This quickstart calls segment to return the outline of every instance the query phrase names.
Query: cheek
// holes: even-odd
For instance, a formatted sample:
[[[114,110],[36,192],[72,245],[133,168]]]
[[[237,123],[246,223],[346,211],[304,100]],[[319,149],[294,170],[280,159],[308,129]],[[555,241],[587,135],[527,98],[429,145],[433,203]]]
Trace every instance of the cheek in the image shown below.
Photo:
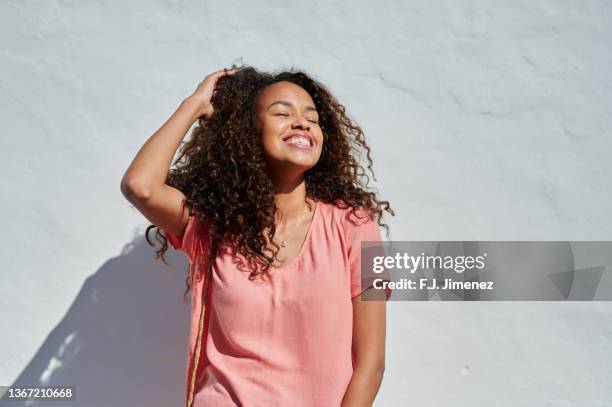
[[[274,152],[279,150],[278,140],[275,132],[264,129],[261,136],[261,140],[263,149],[267,152]]]
[[[281,130],[278,125],[276,125],[273,123],[268,122],[263,125],[261,132],[263,138],[266,139],[272,139],[277,137],[277,136]]]
[[[320,149],[321,149],[325,142],[325,139],[322,133],[319,133],[317,139],[317,143]]]
[[[261,133],[262,141],[263,139],[264,144],[272,142],[275,138],[275,133],[272,129],[264,127]]]
[[[262,141],[263,145],[272,148],[278,149],[280,146],[280,141],[279,135],[285,131],[283,124],[279,123],[275,123],[271,121],[269,121],[265,123],[264,122],[261,132]]]

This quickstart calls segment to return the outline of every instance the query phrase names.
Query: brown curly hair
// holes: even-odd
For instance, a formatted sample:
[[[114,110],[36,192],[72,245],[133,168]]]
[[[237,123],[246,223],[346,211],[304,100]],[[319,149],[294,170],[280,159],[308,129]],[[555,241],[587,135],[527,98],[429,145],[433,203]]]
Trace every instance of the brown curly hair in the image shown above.
[[[232,242],[247,261],[251,279],[260,274],[266,274],[278,251],[272,256],[263,251],[267,244],[261,231],[268,229],[271,243],[275,232],[274,216],[276,209],[273,185],[266,172],[261,139],[256,114],[256,101],[266,87],[277,82],[286,81],[296,84],[309,93],[319,114],[319,122],[324,137],[320,159],[316,165],[305,172],[306,193],[309,198],[333,204],[340,208],[351,208],[353,215],[358,208],[369,209],[371,220],[376,213],[379,226],[384,226],[389,237],[389,227],[381,221],[383,209],[395,216],[388,201],[379,201],[374,192],[367,191],[368,176],[355,155],[365,151],[369,169],[375,181],[369,147],[365,141],[362,129],[348,117],[345,107],[337,101],[326,87],[303,72],[293,69],[276,73],[263,73],[252,67],[231,65],[236,74],[219,78],[211,102],[216,112],[208,120],[200,116],[189,140],[179,149],[180,153],[167,177],[166,183],[182,191],[186,198],[184,203],[199,221],[204,221],[209,225],[210,247],[206,273],[209,278],[212,274],[212,265],[222,242]],[[164,255],[168,248],[168,240],[156,225],[149,225],[145,234],[147,242],[153,245],[148,236],[150,229],[157,228],[155,238],[163,246],[155,254],[165,262]],[[190,290],[190,277],[188,272],[184,298]],[[244,269],[244,264],[240,263],[239,268]],[[279,245],[272,243],[278,249]]]

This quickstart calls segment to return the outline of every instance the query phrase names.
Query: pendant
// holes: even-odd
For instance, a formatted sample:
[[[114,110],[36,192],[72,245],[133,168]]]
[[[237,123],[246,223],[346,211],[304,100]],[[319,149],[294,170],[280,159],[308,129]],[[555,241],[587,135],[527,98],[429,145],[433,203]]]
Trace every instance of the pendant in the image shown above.
[[[280,246],[283,247],[287,246],[286,245],[286,242],[283,240],[281,240]]]

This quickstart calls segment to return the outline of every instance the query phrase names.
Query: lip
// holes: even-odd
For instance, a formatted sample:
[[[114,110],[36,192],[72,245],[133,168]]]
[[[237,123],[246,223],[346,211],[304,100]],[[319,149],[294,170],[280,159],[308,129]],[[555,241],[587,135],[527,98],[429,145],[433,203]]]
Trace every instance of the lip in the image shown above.
[[[308,146],[299,145],[293,144],[289,144],[293,147],[304,149],[310,149],[314,147],[315,143],[315,141],[311,134],[307,132],[303,131],[292,131],[282,137],[282,141],[285,142],[290,138],[294,136],[300,136],[304,137],[309,141],[310,145]]]

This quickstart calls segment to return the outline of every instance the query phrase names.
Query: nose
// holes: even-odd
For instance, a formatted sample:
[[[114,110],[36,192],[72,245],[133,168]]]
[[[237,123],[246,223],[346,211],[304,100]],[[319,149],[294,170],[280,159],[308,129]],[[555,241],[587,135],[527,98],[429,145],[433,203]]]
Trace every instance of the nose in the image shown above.
[[[306,120],[306,118],[299,116],[301,117],[297,117],[296,119],[292,124],[292,128],[300,128],[307,129],[307,131],[310,127],[310,123]]]

